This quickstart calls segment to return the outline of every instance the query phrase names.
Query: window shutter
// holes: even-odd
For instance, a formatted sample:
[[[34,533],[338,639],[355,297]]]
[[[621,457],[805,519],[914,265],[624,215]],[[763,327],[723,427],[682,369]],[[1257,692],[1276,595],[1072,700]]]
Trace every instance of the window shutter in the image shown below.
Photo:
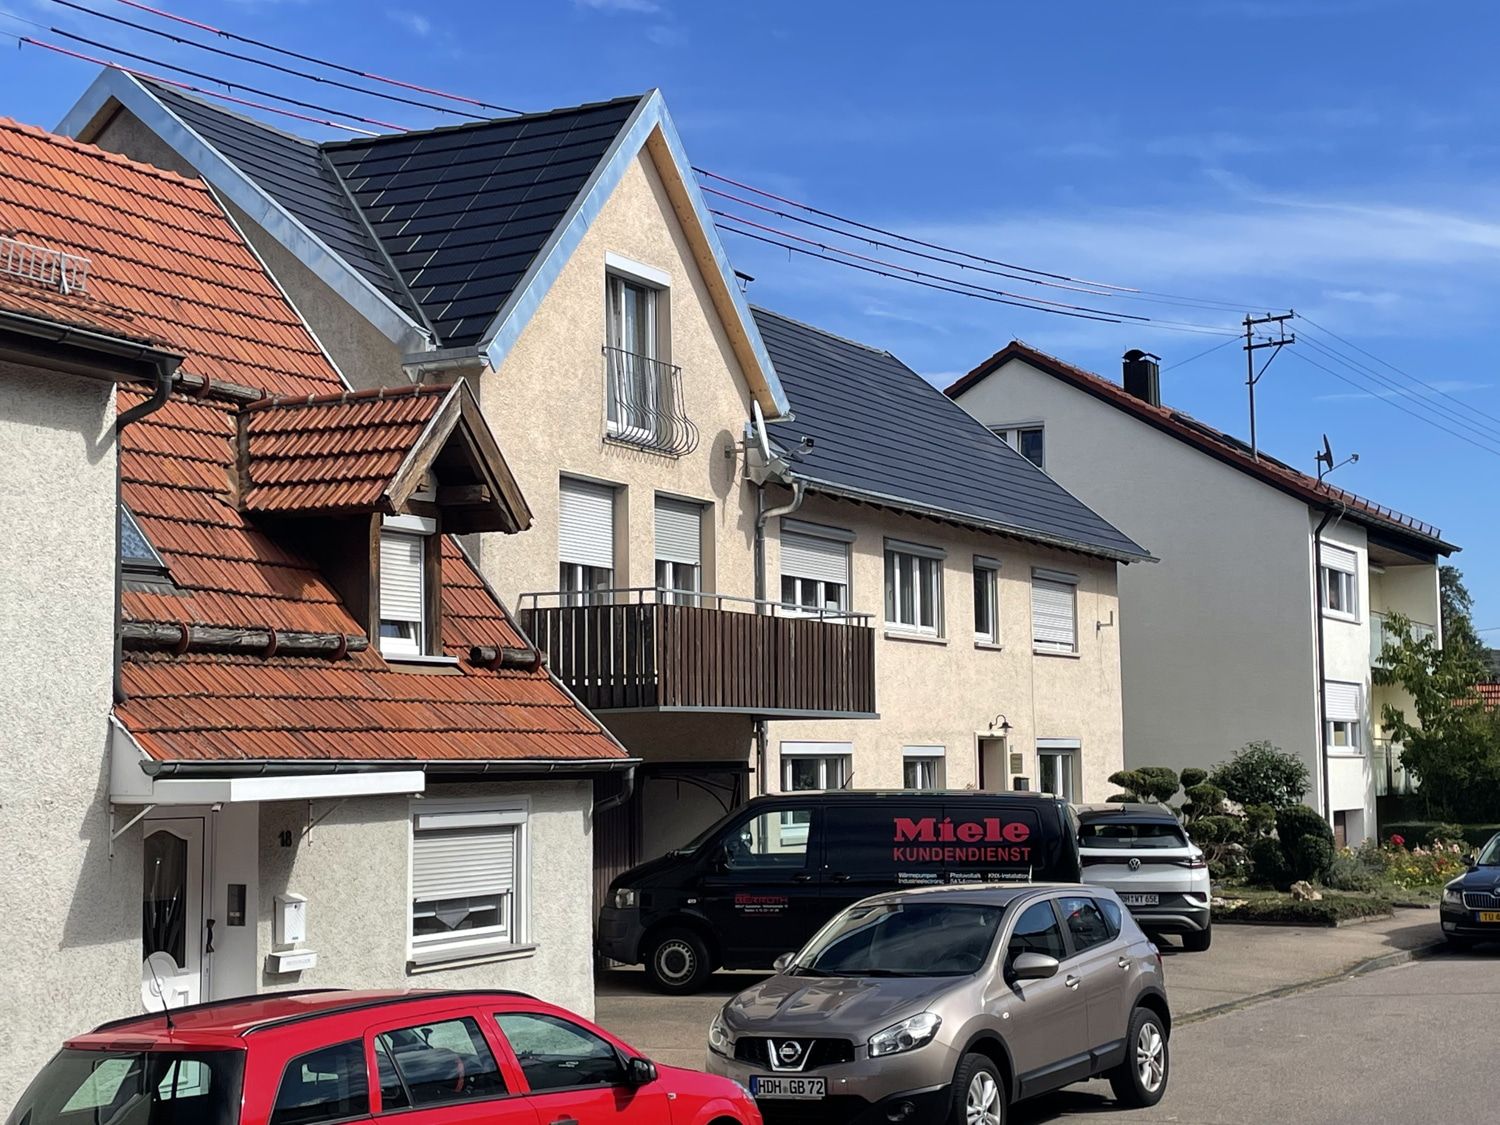
[[[414,622],[422,622],[424,600],[423,577],[424,540],[421,536],[388,532],[382,532],[380,548],[380,615],[383,620]]]
[[[612,570],[614,565],[614,489],[604,485],[565,478],[561,483],[559,523],[559,561]]]
[[[1362,685],[1358,683],[1327,681],[1325,685],[1325,720],[1330,721],[1342,721],[1357,722],[1362,721]]]
[[[1064,646],[1071,649],[1076,646],[1075,613],[1075,587],[1071,584],[1034,577],[1032,592],[1033,639],[1036,644]]]
[[[697,566],[701,563],[701,529],[703,510],[702,505],[658,496],[655,507],[655,560]]]
[[[489,830],[418,832],[414,835],[412,869],[412,897],[416,902],[511,893],[515,887],[515,827],[505,827]]]
[[[848,585],[848,548],[846,543],[832,539],[790,532],[783,530],[780,537],[781,549],[781,575]]]
[[[1357,553],[1340,547],[1324,544],[1321,547],[1321,561],[1324,566],[1350,573],[1357,573]]]

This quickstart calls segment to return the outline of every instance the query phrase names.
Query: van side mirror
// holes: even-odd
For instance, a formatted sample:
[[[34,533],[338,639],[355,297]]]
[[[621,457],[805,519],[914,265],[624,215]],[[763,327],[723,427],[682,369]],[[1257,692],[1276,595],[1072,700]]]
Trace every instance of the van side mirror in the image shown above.
[[[627,1085],[638,1088],[649,1084],[657,1080],[658,1074],[657,1069],[651,1061],[643,1057],[634,1057],[627,1060],[625,1077]]]
[[[784,953],[776,958],[772,967],[774,972],[779,973],[786,971],[792,964],[795,958],[795,953]]]
[[[1051,956],[1034,952],[1024,952],[1017,955],[1013,960],[1010,967],[1010,976],[1016,980],[1044,980],[1055,976],[1059,968],[1059,961]]]

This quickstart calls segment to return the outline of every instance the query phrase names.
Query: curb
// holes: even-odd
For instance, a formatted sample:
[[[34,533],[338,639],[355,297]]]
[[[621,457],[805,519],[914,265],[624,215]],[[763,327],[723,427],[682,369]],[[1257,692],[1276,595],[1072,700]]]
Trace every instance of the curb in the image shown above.
[[[1409,950],[1400,950],[1362,961],[1331,975],[1279,987],[1275,989],[1219,1004],[1174,1018],[1174,1026],[1192,1024],[1247,1008],[1265,1001],[1277,999],[1316,989],[1342,981],[1430,957],[1445,949],[1446,942],[1443,938]]]

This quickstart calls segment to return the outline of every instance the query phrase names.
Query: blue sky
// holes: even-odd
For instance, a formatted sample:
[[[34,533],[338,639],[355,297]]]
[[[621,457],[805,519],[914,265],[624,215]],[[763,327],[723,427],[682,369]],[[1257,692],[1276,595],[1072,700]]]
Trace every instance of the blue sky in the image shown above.
[[[662,87],[694,163],[819,206],[1014,263],[1151,290],[1228,301],[1239,313],[1115,300],[1114,307],[1191,323],[1235,326],[1242,312],[1292,309],[1429,385],[1421,386],[1306,325],[1292,328],[1384,374],[1398,389],[1375,383],[1301,342],[1274,363],[1260,387],[1262,447],[1307,470],[1325,431],[1339,454],[1360,453],[1336,482],[1443,528],[1478,599],[1477,624],[1500,644],[1500,531],[1487,490],[1500,464],[1500,372],[1496,372],[1493,308],[1500,289],[1500,143],[1493,136],[1500,96],[1492,59],[1500,9],[1455,3],[1437,20],[1394,0],[1160,0],[1151,4],[885,3],[689,3],[684,0],[552,0],[414,5],[396,0],[159,0],[169,10],[369,70],[532,110]],[[1239,434],[1246,431],[1243,354],[1232,344],[1194,360],[1216,337],[1053,317],[869,277],[726,235],[755,301],[889,350],[941,385],[1015,337],[1114,377],[1124,349],[1140,345],[1164,357],[1163,396],[1171,404]],[[1,11],[249,84],[417,128],[449,120],[212,57],[41,0],[0,0]],[[0,113],[52,127],[91,79],[93,67],[0,39]],[[79,0],[110,15],[152,21],[113,0]],[[1490,450],[1476,448],[1411,416],[1424,411]],[[63,40],[3,17],[0,31]],[[1373,391],[1342,382],[1306,361],[1335,367]],[[325,130],[284,120],[282,126],[314,136]]]

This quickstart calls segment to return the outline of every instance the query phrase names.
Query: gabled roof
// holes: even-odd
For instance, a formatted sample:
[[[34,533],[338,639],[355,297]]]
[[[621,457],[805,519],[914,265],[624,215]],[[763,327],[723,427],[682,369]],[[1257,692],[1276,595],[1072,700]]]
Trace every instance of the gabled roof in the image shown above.
[[[1352,520],[1426,551],[1446,555],[1460,549],[1442,539],[1440,529],[1306,474],[1262,452],[1253,457],[1248,445],[1231,435],[1172,408],[1150,404],[1125,390],[1121,385],[1033,348],[1020,340],[1015,340],[950,385],[945,393],[955,400],[1011,360],[1020,360],[1124,412],[1222,462],[1281,491],[1316,506],[1341,505]]]
[[[179,386],[191,387],[120,433],[120,496],[171,573],[170,587],[125,589],[121,611],[126,625],[271,633],[263,654],[127,649],[122,674],[128,698],[115,713],[142,749],[154,759],[216,761],[312,760],[391,762],[623,759],[623,748],[539,665],[490,667],[471,658],[474,646],[525,649],[530,643],[454,541],[443,543],[442,650],[459,660],[454,674],[424,676],[383,660],[315,560],[280,530],[281,522],[256,519],[239,509],[234,492],[241,415],[254,394],[343,397],[338,374],[203,184],[0,119],[0,227],[33,242],[90,258],[89,294],[121,321],[183,356]],[[277,655],[276,634],[309,633],[341,638],[332,658]],[[144,400],[144,391],[128,384],[117,391],[120,410]],[[441,404],[464,401],[446,391],[409,397]]]
[[[367,512],[395,513],[402,507],[441,460],[442,500],[450,528],[460,532],[489,531],[518,532],[529,527],[532,513],[465,383],[448,386],[408,386],[319,395],[271,397],[248,405],[239,413],[245,454],[241,480],[243,511],[297,515]]]
[[[649,152],[707,283],[708,294],[753,393],[770,419],[791,411],[740,289],[659,91],[605,102],[450,127],[319,145],[159,84],[106,68],[66,117],[59,129],[84,140],[94,139],[122,105],[392,340],[416,354],[419,338],[435,348],[475,348],[497,369],[628,167],[644,149]]]
[[[1119,561],[1146,560],[1149,553],[1090,509],[891,354],[837,336],[758,307],[753,313],[796,407],[796,420],[789,432],[814,439],[814,448],[793,470],[816,490]]]

